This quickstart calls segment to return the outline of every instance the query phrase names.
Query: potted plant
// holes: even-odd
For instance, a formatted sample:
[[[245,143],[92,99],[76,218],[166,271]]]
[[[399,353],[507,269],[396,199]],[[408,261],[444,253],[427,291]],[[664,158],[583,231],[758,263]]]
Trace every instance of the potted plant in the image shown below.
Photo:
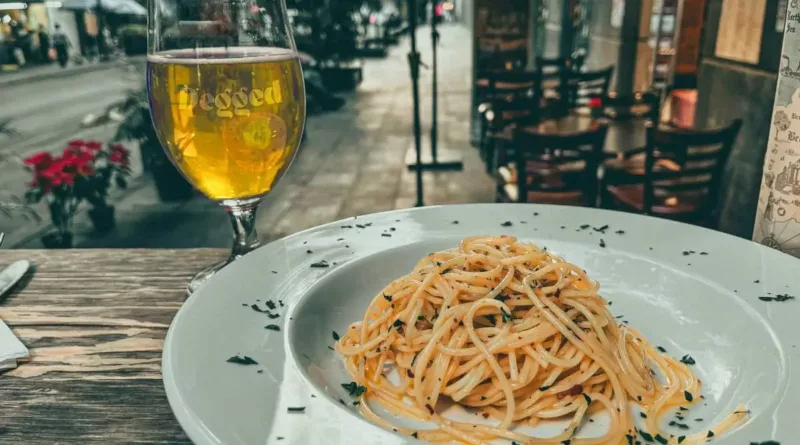
[[[33,171],[33,179],[25,195],[29,203],[36,203],[46,200],[55,231],[44,235],[41,239],[46,248],[71,248],[73,238],[71,230],[72,222],[81,200],[76,190],[76,184],[85,181],[87,176],[92,175],[91,153],[55,157],[47,152],[41,152],[27,158],[23,162]]]
[[[153,176],[159,197],[163,201],[183,201],[191,199],[194,193],[192,186],[181,174],[168,158],[159,141],[149,113],[146,90],[130,92],[128,98],[118,108],[124,115],[123,119],[114,138],[115,141],[128,140],[134,140],[139,142],[145,171],[150,172]]]
[[[86,177],[86,181],[79,182],[78,194],[93,206],[88,213],[96,231],[103,233],[110,231],[115,227],[115,211],[114,206],[109,204],[107,200],[110,187],[113,181],[118,188],[125,188],[127,184],[127,178],[130,174],[130,152],[120,144],[109,144],[107,149],[92,152],[94,156],[93,160],[94,174]],[[78,150],[80,141],[75,141],[69,149]],[[86,142],[83,146],[87,148],[91,144],[98,144],[91,142]]]
[[[46,200],[55,231],[44,235],[41,240],[46,248],[68,248],[72,246],[73,236],[71,230],[73,219],[82,201],[86,201],[94,206],[88,213],[98,231],[107,231],[114,227],[114,208],[107,203],[108,190],[112,181],[122,188],[126,185],[125,177],[130,174],[128,150],[117,144],[113,144],[106,150],[100,142],[75,140],[69,142],[66,148],[60,156],[54,156],[47,152],[41,152],[25,159],[24,164],[33,172],[33,179],[26,193],[28,203],[36,203]]]

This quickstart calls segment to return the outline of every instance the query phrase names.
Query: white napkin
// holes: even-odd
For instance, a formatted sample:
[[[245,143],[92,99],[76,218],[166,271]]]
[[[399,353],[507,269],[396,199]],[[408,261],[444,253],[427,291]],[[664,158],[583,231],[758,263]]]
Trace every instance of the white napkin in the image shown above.
[[[0,371],[17,367],[17,359],[29,356],[29,352],[26,348],[1,319],[0,322]],[[21,277],[25,274],[30,267],[30,262],[23,260],[12,263],[0,273],[0,298],[2,298],[4,293]]]
[[[17,359],[24,358],[29,356],[29,351],[13,333],[4,322],[0,321],[0,371],[17,367]]]

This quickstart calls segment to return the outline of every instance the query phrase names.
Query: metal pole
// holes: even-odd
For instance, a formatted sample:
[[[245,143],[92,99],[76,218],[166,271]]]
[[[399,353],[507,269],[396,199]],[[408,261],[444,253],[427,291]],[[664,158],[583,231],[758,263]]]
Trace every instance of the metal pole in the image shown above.
[[[432,163],[437,165],[438,159],[437,155],[438,133],[438,96],[437,49],[440,35],[437,29],[437,25],[436,8],[439,2],[438,0],[432,0],[431,41],[432,39],[432,113],[431,140],[431,149]]]
[[[417,50],[416,34],[417,22],[417,4],[418,0],[408,0],[409,10],[410,51],[408,55],[412,84],[413,112],[413,128],[415,141],[416,159],[416,163],[417,207],[424,206],[423,194],[422,167],[421,138],[420,110],[419,97],[419,80],[420,56]]]

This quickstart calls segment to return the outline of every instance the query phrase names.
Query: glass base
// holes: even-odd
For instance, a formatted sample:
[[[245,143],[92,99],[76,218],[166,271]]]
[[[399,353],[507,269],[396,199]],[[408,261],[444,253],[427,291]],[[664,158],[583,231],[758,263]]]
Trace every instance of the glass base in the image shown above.
[[[220,270],[235,260],[235,258],[228,258],[228,259],[219,263],[210,266],[204,269],[192,278],[187,287],[187,294],[190,295],[197,291],[201,287],[213,276]]]

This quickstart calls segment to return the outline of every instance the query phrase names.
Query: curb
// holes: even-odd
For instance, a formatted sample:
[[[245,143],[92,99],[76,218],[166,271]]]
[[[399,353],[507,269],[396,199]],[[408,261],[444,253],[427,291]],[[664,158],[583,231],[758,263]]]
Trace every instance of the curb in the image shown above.
[[[26,83],[51,79],[55,78],[70,77],[76,75],[93,72],[120,68],[132,63],[144,62],[147,58],[143,56],[136,56],[112,61],[72,67],[68,69],[55,70],[36,74],[15,76],[11,79],[3,80],[4,75],[0,75],[0,87],[8,87]]]

